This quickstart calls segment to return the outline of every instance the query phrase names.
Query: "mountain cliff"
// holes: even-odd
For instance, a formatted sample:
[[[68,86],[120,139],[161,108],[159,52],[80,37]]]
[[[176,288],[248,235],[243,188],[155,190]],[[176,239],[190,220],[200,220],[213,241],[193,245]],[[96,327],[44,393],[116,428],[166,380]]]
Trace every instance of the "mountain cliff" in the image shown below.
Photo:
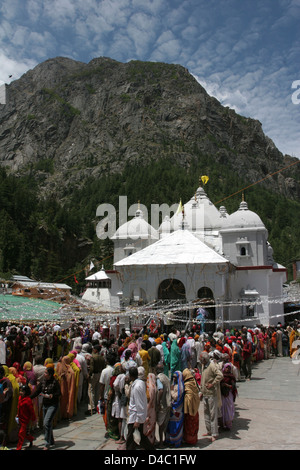
[[[97,240],[95,229],[97,206],[102,203],[112,203],[117,207],[119,195],[128,195],[128,205],[140,201],[147,206],[154,202],[172,204],[190,199],[197,187],[200,175],[209,174],[208,195],[214,204],[247,186],[246,199],[251,209],[258,212],[268,229],[276,260],[291,268],[291,260],[299,254],[298,222],[300,210],[300,165],[296,165],[297,159],[281,153],[263,131],[260,121],[238,115],[234,110],[224,107],[208,94],[187,69],[179,65],[134,61],[122,63],[103,57],[95,59],[87,64],[59,57],[43,62],[6,87],[6,104],[0,106],[0,215],[2,223],[0,230],[0,273],[17,272],[38,278],[59,281],[83,266],[91,257],[108,259],[112,252],[111,242]],[[231,198],[225,203],[228,210],[236,210],[241,199],[240,193],[237,199]],[[76,276],[84,283],[84,274]],[[251,187],[257,180],[262,183]]]
[[[212,164],[222,164],[233,170],[241,177],[247,176],[249,184],[292,163],[294,158],[282,155],[272,142],[264,133],[260,121],[239,116],[231,109],[225,108],[215,99],[209,96],[204,89],[186,69],[179,65],[133,61],[124,64],[107,58],[97,58],[87,64],[60,57],[42,63],[7,87],[7,104],[0,108],[0,163],[15,173],[21,174],[30,173],[39,182],[42,193],[48,194],[54,191],[62,198],[82,185],[87,178],[124,171],[125,164],[142,165],[160,159],[169,158],[175,163],[187,169],[195,157],[201,162],[201,156],[208,156]],[[297,167],[265,183],[290,198],[300,198],[300,173]]]

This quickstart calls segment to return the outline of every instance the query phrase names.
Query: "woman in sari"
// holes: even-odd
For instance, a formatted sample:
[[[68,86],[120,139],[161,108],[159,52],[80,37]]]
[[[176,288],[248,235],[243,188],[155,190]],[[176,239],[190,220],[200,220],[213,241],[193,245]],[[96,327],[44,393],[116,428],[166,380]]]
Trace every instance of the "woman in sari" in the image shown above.
[[[74,409],[76,384],[75,373],[71,366],[70,367],[71,360],[69,356],[65,356],[57,363],[56,371],[60,385],[61,390],[60,403],[60,413],[62,419],[71,419],[74,413]]]
[[[74,411],[74,415],[77,415],[78,397],[79,386],[81,385],[82,388],[81,376],[82,377],[80,364],[76,358],[77,354],[77,351],[73,350],[67,355],[69,356],[71,360],[70,365],[72,368],[75,374],[75,386]]]
[[[222,403],[222,409],[221,407],[222,415],[222,422],[224,429],[231,429],[234,416],[235,412],[235,405],[234,403],[237,395],[236,380],[233,374],[233,367],[231,363],[226,363],[223,367],[222,371],[223,375],[223,378],[220,383]]]
[[[184,338],[181,339],[185,340],[180,344],[182,344],[181,349],[181,358],[182,366],[181,364],[182,370],[184,370],[191,367],[191,348],[189,342]]]
[[[184,422],[183,439],[186,444],[196,445],[198,439],[199,421],[199,408],[200,404],[199,389],[196,380],[194,376],[189,369],[185,368],[183,372],[183,378],[185,391],[184,398]]]
[[[166,436],[166,444],[171,445],[178,447],[181,445],[183,438],[184,411],[183,409],[184,403],[184,385],[182,373],[181,371],[175,371],[172,377],[171,394],[171,410],[170,419],[167,427]]]
[[[124,341],[122,346],[123,350],[123,351],[120,357],[121,361],[124,360],[125,356],[125,353],[128,348],[130,343],[132,342],[132,338],[131,337],[127,337]]]
[[[148,438],[153,445],[155,441],[156,417],[156,377],[154,373],[149,373],[147,377],[146,385],[147,401],[147,416],[146,420],[144,424],[144,433]]]
[[[170,364],[171,376],[172,378],[176,370],[177,371],[181,371],[182,364],[181,363],[181,351],[179,347],[176,339],[172,341],[172,342],[170,354]]]
[[[37,382],[36,381],[36,377],[35,373],[33,369],[33,366],[31,362],[27,361],[28,362],[25,362],[23,367],[24,375],[28,384],[31,386],[35,386]]]
[[[291,358],[296,350],[297,352],[297,347],[295,343],[295,340],[299,338],[296,337],[298,336],[295,329],[293,327],[290,331],[289,340],[290,352],[290,356]]]
[[[12,398],[10,404],[10,409],[8,418],[7,429],[7,441],[13,442],[18,440],[18,426],[15,420],[17,413],[19,397],[19,384],[16,379],[14,375],[10,372],[8,367],[5,364],[3,367],[4,371],[4,375],[10,382],[12,386],[13,393]]]

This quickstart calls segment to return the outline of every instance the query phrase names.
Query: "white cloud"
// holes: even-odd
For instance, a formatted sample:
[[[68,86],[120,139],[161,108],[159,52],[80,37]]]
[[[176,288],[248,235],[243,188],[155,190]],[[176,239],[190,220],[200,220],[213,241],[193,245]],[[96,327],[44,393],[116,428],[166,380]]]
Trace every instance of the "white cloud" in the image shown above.
[[[36,66],[38,62],[34,60],[29,60],[19,61],[12,59],[8,57],[2,52],[0,52],[0,61],[1,65],[0,74],[0,84],[9,83],[13,80],[17,79],[26,72]],[[12,75],[12,77],[9,76]]]

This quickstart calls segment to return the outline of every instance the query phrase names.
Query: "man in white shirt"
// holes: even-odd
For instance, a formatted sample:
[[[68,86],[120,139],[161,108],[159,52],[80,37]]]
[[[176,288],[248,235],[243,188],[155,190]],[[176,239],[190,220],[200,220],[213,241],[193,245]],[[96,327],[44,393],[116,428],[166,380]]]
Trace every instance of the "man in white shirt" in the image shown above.
[[[103,369],[101,373],[99,383],[100,381],[100,400],[105,402],[106,404],[108,393],[110,380],[112,376],[114,369],[114,364],[116,363],[116,359],[115,355],[111,354],[107,356],[107,366]]]
[[[156,448],[143,433],[143,426],[147,416],[147,406],[146,385],[144,381],[138,378],[138,370],[135,366],[129,369],[129,377],[132,382],[130,394],[130,398],[128,412],[129,415],[128,420],[128,433],[126,443],[126,450],[135,450],[137,446],[134,439],[134,432],[137,428],[141,437],[140,446],[146,450],[153,450]]]
[[[92,341],[100,340],[101,339],[101,335],[97,328],[94,332],[92,336]]]

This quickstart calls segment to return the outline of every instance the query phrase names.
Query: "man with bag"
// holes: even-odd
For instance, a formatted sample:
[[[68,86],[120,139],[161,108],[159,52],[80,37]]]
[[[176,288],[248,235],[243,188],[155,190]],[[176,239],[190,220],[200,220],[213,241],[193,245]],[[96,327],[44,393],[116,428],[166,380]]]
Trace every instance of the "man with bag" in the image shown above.
[[[143,426],[147,417],[147,406],[146,385],[144,381],[138,378],[138,370],[136,366],[129,369],[129,377],[132,383],[131,387],[128,414],[129,414],[128,421],[128,431],[126,443],[126,450],[135,450],[137,446],[134,437],[134,432],[139,431],[140,437],[140,446],[146,450],[154,450],[155,448],[143,433]]]

